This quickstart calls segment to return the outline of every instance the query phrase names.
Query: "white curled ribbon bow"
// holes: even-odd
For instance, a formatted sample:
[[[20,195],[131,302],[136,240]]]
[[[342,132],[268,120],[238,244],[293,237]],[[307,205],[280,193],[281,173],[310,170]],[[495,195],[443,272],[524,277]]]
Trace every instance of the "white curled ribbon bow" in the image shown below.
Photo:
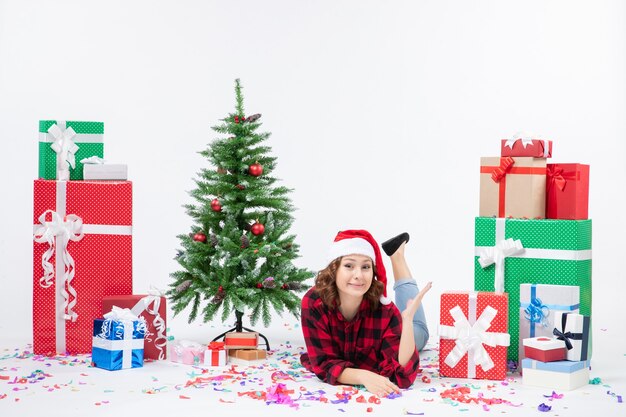
[[[72,127],[65,128],[65,122],[61,122],[53,125],[48,129],[48,133],[52,135],[55,141],[51,144],[51,148],[57,153],[57,179],[62,180],[67,180],[69,177],[62,177],[63,173],[69,172],[69,167],[75,168],[75,154],[79,148],[73,140],[76,134]],[[64,126],[60,128],[59,123]]]
[[[487,345],[492,347],[501,346],[509,346],[510,342],[510,335],[507,333],[486,332],[499,311],[488,305],[472,326],[465,316],[461,308],[457,305],[449,311],[454,321],[454,326],[440,326],[440,336],[443,338],[456,340],[455,346],[445,359],[445,363],[453,369],[466,354],[471,355],[471,359],[468,355],[468,368],[472,362],[476,366],[480,365],[485,372],[494,367],[493,361],[487,352],[483,345]]]
[[[62,254],[62,259],[64,270],[64,279],[59,282],[63,285],[62,294],[64,301],[63,307],[65,320],[76,320],[77,314],[72,310],[76,303],[76,291],[71,285],[75,272],[75,263],[73,258],[66,247],[69,241],[78,241],[82,239],[84,235],[82,229],[83,223],[81,218],[74,214],[66,215],[64,219],[57,213],[51,210],[47,210],[39,216],[38,220],[41,225],[36,227],[34,233],[34,241],[40,243],[48,243],[48,248],[42,256],[42,267],[44,271],[44,275],[40,278],[40,285],[46,289],[52,285],[55,274],[53,266],[50,260],[55,251],[55,245],[61,248]],[[46,221],[47,213],[51,214],[51,221]],[[62,262],[57,256],[56,263]],[[69,300],[71,294],[72,301]]]
[[[526,148],[527,145],[532,145],[533,141],[532,136],[523,132],[519,132],[521,133],[517,133],[511,138],[506,140],[505,144],[504,146],[512,149],[514,145],[514,143],[518,141],[518,140],[521,141],[523,147]]]
[[[482,249],[478,261],[483,269],[491,264],[495,264],[495,271],[494,286],[495,292],[500,293],[504,292],[504,264],[505,258],[520,253],[524,251],[524,247],[519,239],[515,240],[511,238],[498,242],[495,246]]]
[[[165,335],[166,327],[165,320],[159,313],[161,298],[163,295],[163,291],[159,290],[152,286],[147,296],[142,298],[133,308],[131,311],[138,316],[144,311],[145,311],[154,317],[152,323],[157,333],[154,342],[155,347],[159,350],[159,355],[158,359],[165,359],[165,348],[167,343],[167,339]],[[150,332],[147,331],[145,336],[147,341],[152,341]]]

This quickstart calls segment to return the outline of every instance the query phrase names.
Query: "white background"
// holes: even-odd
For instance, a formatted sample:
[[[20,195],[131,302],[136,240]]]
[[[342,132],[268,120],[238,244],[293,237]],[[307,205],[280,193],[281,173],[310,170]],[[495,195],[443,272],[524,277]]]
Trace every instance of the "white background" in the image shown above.
[[[0,1],[0,139],[3,148],[0,169],[3,187],[0,208],[0,341],[31,341],[32,243],[32,184],[37,175],[37,128],[39,119],[96,120],[105,122],[105,157],[111,162],[127,162],[134,187],[134,293],[145,293],[151,285],[167,289],[180,233],[188,233],[191,223],[184,211],[196,173],[208,163],[198,154],[215,136],[210,127],[234,108],[234,78],[242,78],[247,114],[262,113],[262,130],[273,133],[268,143],[279,162],[274,174],[291,189],[296,219],[292,229],[301,247],[298,265],[316,270],[323,267],[327,245],[339,229],[367,228],[381,241],[404,230],[412,233],[407,253],[419,284],[431,279],[435,286],[424,302],[430,328],[436,329],[440,292],[473,289],[473,224],[478,211],[479,157],[499,155],[499,141],[521,130],[554,140],[553,161],[591,164],[589,215],[593,220],[594,331],[611,330],[623,348],[626,337],[616,335],[623,327],[624,274],[626,93],[626,5],[621,1],[321,1],[317,2],[291,1]],[[169,320],[175,333],[208,340],[212,335],[199,334],[183,315]],[[271,336],[282,324],[282,318],[264,331]]]

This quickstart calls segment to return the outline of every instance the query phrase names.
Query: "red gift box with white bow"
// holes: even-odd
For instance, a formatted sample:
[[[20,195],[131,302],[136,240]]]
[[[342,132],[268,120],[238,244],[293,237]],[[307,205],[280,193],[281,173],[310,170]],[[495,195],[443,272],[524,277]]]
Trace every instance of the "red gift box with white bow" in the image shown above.
[[[440,342],[439,363],[441,376],[449,377],[497,380],[505,380],[507,371],[507,348],[510,343],[510,336],[507,332],[508,326],[508,295],[504,293],[480,292],[446,292],[441,295],[439,332]]]
[[[39,179],[34,181],[33,320],[33,349],[36,354],[75,353],[91,353],[94,319],[101,317],[103,296],[132,293],[132,183],[128,181],[60,181]]]

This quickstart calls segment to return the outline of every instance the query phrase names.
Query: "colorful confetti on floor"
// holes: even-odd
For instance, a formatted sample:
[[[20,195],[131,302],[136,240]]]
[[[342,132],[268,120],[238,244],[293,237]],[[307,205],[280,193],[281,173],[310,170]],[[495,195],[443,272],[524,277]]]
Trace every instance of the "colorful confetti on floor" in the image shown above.
[[[29,348],[0,352],[0,415],[32,415],[36,412],[51,416],[49,404],[69,400],[76,406],[57,415],[83,415],[94,410],[159,409],[166,404],[170,407],[177,401],[185,410],[204,409],[208,406],[230,410],[234,407],[249,409],[271,406],[276,414],[287,413],[327,412],[332,413],[359,412],[404,415],[437,415],[455,413],[495,412],[499,414],[518,415],[547,414],[557,416],[576,415],[579,405],[603,409],[607,416],[624,414],[622,399],[626,380],[615,386],[603,382],[603,378],[594,374],[589,385],[574,391],[566,392],[524,386],[519,373],[511,372],[505,381],[470,380],[443,378],[438,375],[438,351],[435,345],[421,354],[421,373],[413,387],[382,399],[357,386],[333,386],[323,383],[300,365],[299,358],[304,349],[296,343],[285,342],[269,352],[267,359],[248,362],[236,359],[225,366],[208,368],[179,364],[167,361],[146,362],[143,368],[112,372],[91,367],[90,355],[66,356],[49,356],[34,355]]]

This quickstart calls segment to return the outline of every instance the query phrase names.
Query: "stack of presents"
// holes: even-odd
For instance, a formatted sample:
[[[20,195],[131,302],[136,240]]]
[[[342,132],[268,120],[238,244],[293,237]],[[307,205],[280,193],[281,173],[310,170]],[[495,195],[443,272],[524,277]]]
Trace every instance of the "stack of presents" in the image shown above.
[[[511,139],[502,139],[500,157],[481,157],[479,217],[475,218],[475,249],[474,292],[444,292],[441,297],[440,324],[440,375],[450,377],[504,380],[511,364],[521,367],[523,384],[566,390],[575,389],[588,383],[591,352],[591,222],[588,218],[589,166],[577,163],[547,163],[552,154],[552,141],[517,135]]]
[[[111,370],[142,367],[144,360],[164,360],[167,354],[166,321],[166,298],[159,292],[141,295],[133,294],[132,275],[132,183],[128,181],[126,165],[104,163],[103,122],[41,120],[39,124],[39,178],[34,181],[34,208],[33,225],[34,250],[33,291],[33,353],[46,355],[91,353],[94,366]],[[255,349],[256,345],[249,344],[245,349]]]

